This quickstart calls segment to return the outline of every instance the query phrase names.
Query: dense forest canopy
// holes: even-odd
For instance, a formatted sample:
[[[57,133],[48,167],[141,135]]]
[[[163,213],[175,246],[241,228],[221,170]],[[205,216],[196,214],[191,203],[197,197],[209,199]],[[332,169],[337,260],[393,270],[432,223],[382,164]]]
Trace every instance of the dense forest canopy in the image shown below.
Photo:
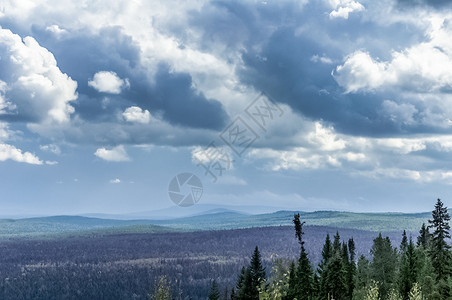
[[[52,238],[17,238],[3,239],[0,244],[0,299],[7,299],[234,299],[446,299],[450,296],[451,278],[451,258],[449,246],[449,215],[446,207],[438,199],[429,221],[421,225],[418,232],[407,231],[378,233],[353,229],[313,226],[304,221],[303,214],[296,214],[292,219],[292,226],[276,226],[229,230],[183,232],[123,233],[106,231],[89,234]]]
[[[290,262],[289,267],[280,261],[274,261],[274,270],[267,279],[258,282],[246,279],[254,273],[256,256],[260,258],[257,247],[253,254],[250,265],[243,271],[237,282],[237,290],[230,299],[307,299],[392,299],[449,299],[452,295],[452,258],[450,248],[447,242],[450,238],[449,229],[450,216],[442,201],[438,199],[432,212],[432,217],[429,221],[429,225],[423,224],[416,242],[403,231],[400,246],[393,245],[389,237],[384,237],[381,233],[373,240],[373,244],[370,250],[371,256],[370,260],[363,255],[356,258],[355,240],[351,238],[347,241],[342,241],[338,231],[332,240],[327,233],[322,251],[322,259],[316,267],[310,262],[304,246],[303,234],[303,227],[305,223],[300,221],[300,214],[295,214],[293,220],[296,238],[300,246],[300,254],[298,260]],[[258,289],[254,288],[258,284]]]

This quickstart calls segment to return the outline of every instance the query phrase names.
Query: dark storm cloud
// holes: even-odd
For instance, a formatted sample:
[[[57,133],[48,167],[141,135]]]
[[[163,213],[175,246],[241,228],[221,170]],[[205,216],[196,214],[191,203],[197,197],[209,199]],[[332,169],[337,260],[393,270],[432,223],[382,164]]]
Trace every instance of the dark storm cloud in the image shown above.
[[[423,132],[442,131],[441,128],[413,123],[404,124],[383,112],[382,105],[385,100],[390,99],[395,102],[404,101],[399,90],[391,89],[345,94],[345,90],[336,82],[332,74],[336,67],[344,62],[345,57],[357,50],[363,50],[382,60],[390,60],[393,51],[400,51],[426,38],[414,25],[397,22],[383,26],[362,18],[357,14],[351,13],[348,19],[329,19],[330,6],[315,2],[302,6],[295,3],[250,5],[239,2],[227,2],[217,1],[205,5],[200,12],[194,12],[190,23],[203,33],[202,46],[207,50],[218,48],[222,45],[227,49],[233,48],[242,49],[243,68],[238,70],[238,74],[242,82],[252,86],[257,90],[264,91],[277,101],[288,104],[297,112],[314,120],[322,120],[330,123],[340,132],[353,135],[384,136]],[[418,120],[419,115],[413,115],[414,121]]]
[[[139,78],[135,78],[131,81],[131,85],[137,82],[137,87],[125,93],[145,108],[153,109],[157,109],[162,112],[162,116],[171,123],[183,126],[188,126],[196,128],[205,128],[218,130],[223,128],[228,117],[224,110],[222,105],[218,101],[206,99],[202,93],[196,93],[192,87],[192,80],[190,74],[170,72],[169,67],[164,64],[160,64],[154,79],[155,83],[151,86],[144,81],[139,81]]]
[[[427,132],[433,130],[442,130],[424,126],[402,124],[389,115],[382,112],[382,104],[387,99],[397,99],[401,96],[396,91],[353,93],[345,94],[343,88],[338,85],[331,74],[336,65],[329,63],[322,63],[319,54],[337,61],[337,54],[333,51],[323,48],[313,39],[301,36],[296,36],[293,29],[288,28],[276,31],[261,50],[256,52],[250,51],[243,54],[245,66],[240,75],[243,81],[269,94],[275,100],[289,105],[296,111],[313,120],[321,120],[332,123],[336,130],[343,133],[354,135],[377,136],[386,136],[413,132],[414,133]]]
[[[331,74],[333,65],[314,61],[313,57],[323,52],[312,40],[295,36],[293,29],[284,29],[275,32],[266,45],[259,53],[250,52],[244,53],[243,57],[246,67],[241,73],[241,78],[258,89],[266,92],[277,101],[289,104],[292,108],[306,116],[317,120],[321,119],[332,122],[336,125],[337,129],[348,132],[362,133],[365,129],[369,130],[377,117],[374,113],[379,101],[364,101],[355,96],[343,95],[343,91],[337,84]]]
[[[135,105],[148,110],[153,114],[159,114],[170,123],[187,127],[213,129],[218,130],[224,126],[228,118],[220,102],[212,99],[206,99],[204,95],[193,89],[191,75],[184,73],[171,72],[164,62],[160,64],[153,80],[148,77],[148,73],[140,63],[140,51],[138,47],[130,37],[123,34],[120,27],[103,28],[99,33],[94,35],[87,32],[74,32],[67,36],[57,39],[42,28],[34,28],[34,34],[39,42],[54,54],[62,71],[65,72],[78,82],[79,99],[73,105],[78,115],[83,119],[91,121],[113,121],[125,108]],[[88,81],[99,71],[114,71],[120,78],[129,80],[130,88],[125,90],[119,95],[100,93],[88,85]]]

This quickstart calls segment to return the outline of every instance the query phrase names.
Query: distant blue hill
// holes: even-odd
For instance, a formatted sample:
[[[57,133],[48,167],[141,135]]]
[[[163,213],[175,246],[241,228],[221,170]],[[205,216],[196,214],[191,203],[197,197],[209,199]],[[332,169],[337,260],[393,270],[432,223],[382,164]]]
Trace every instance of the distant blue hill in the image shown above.
[[[331,227],[356,229],[379,232],[400,231],[406,230],[411,232],[418,231],[423,223],[427,223],[428,219],[431,217],[431,213],[415,213],[411,214],[397,213],[358,213],[331,211],[317,211],[315,212],[300,212],[302,220],[306,222],[306,225],[326,226]],[[171,227],[177,227],[194,230],[221,229],[227,229],[270,226],[277,226],[292,225],[292,221],[295,211],[280,211],[273,213],[253,215],[248,215],[232,212],[219,213],[166,220],[154,220],[153,224]]]
[[[295,211],[280,211],[272,213],[252,215],[221,209],[193,216],[166,220],[150,220],[146,219],[122,220],[76,216],[58,216],[17,219],[0,219],[0,238],[41,236],[52,234],[75,233],[129,233],[177,231],[216,230],[258,227],[292,225],[292,219]],[[427,223],[427,220],[431,217],[431,213],[416,213],[412,214],[396,213],[358,213],[331,211],[318,211],[316,212],[300,212],[302,220],[306,222],[306,226],[326,226],[339,229],[354,229],[377,232],[391,232],[407,230],[409,232],[417,232],[423,223]]]

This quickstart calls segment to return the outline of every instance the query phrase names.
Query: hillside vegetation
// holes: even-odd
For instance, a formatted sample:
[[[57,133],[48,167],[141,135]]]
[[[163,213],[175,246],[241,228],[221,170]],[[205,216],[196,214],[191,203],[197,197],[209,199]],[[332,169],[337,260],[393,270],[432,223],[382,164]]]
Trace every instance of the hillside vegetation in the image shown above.
[[[250,215],[233,212],[224,212],[167,220],[120,220],[71,216],[59,216],[21,219],[0,219],[0,238],[23,237],[38,237],[75,233],[147,233],[177,231],[218,230],[273,226],[282,226],[291,225],[291,217],[296,212],[292,211],[279,211],[274,213]],[[429,213],[406,214],[400,213],[359,213],[328,211],[319,211],[315,212],[302,212],[301,216],[308,226],[326,226],[339,229],[354,229],[378,232],[403,231],[416,232],[428,219]]]

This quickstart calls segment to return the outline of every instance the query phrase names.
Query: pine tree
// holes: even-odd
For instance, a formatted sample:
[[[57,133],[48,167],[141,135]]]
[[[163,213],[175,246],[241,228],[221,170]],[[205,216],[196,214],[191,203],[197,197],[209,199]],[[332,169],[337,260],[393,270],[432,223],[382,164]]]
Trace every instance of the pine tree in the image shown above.
[[[354,279],[355,283],[355,287],[353,295],[354,300],[355,299],[364,299],[368,289],[368,285],[370,281],[370,262],[366,259],[364,255],[361,255],[358,260],[357,263],[356,274]]]
[[[266,280],[266,275],[265,268],[262,266],[261,255],[259,251],[257,246],[256,246],[253,254],[251,260],[249,268],[250,268],[250,272],[252,277],[253,284],[255,287],[262,285],[260,284]]]
[[[440,199],[437,199],[437,204],[436,202],[435,208],[432,212],[432,220],[429,220],[429,227],[433,229],[432,236],[432,245],[430,253],[432,260],[432,264],[436,272],[438,281],[446,281],[450,273],[450,263],[451,259],[449,250],[449,246],[446,241],[450,236],[449,232],[450,228],[449,224],[450,218],[446,207],[445,207]]]
[[[348,275],[350,267],[350,259],[349,255],[348,248],[347,244],[344,242],[342,244],[341,257],[342,255],[342,264],[344,276],[345,291],[346,291],[344,296],[346,296],[346,298],[350,298],[350,293],[348,285],[348,279],[349,275]]]
[[[320,279],[318,275],[314,272],[313,279],[312,291],[312,295],[318,296],[320,292]]]
[[[335,237],[334,235],[333,248],[333,252],[335,253],[340,251],[341,249],[341,245],[339,232],[337,230]]]
[[[313,283],[313,271],[308,258],[307,255],[303,247],[300,257],[296,271],[296,283],[295,287],[296,293],[296,298],[299,300],[308,299],[312,299]]]
[[[300,214],[298,213],[299,214],[294,214],[294,218],[292,221],[294,225],[295,229],[295,235],[298,240],[299,244],[300,244],[302,249],[304,248],[304,242],[302,238],[302,237],[304,233],[302,228],[305,223],[300,221]]]
[[[415,247],[413,242],[411,238],[407,244],[406,241],[402,240],[400,259],[399,286],[399,292],[403,299],[408,299],[409,293],[416,281],[417,275],[417,270],[415,252]],[[404,230],[404,237],[406,237],[406,234]]]
[[[237,290],[237,294],[235,295],[237,298],[238,299],[242,299],[240,298],[242,294],[244,289],[244,285],[246,273],[246,268],[244,267],[242,267],[241,272],[237,280],[236,288]]]
[[[265,270],[262,265],[261,256],[257,246],[256,246],[251,259],[250,264],[247,268],[243,267],[240,275],[237,281],[237,288],[236,299],[245,300],[259,300],[259,291],[258,289],[265,280],[266,275]]]
[[[319,278],[320,283],[319,292],[320,297],[323,299],[327,298],[327,294],[326,281],[328,269],[327,270],[327,265],[333,253],[333,247],[330,238],[329,234],[327,234],[323,248],[322,253],[322,259],[318,267],[317,271],[319,275],[320,279]]]
[[[374,241],[371,251],[373,257],[371,265],[371,278],[377,282],[379,289],[379,294],[382,299],[386,299],[395,281],[395,276],[396,264],[397,260],[396,251],[391,245],[390,239],[388,237],[384,238],[382,237],[381,232],[378,237]]]
[[[213,280],[211,286],[210,292],[208,298],[210,300],[219,300],[220,298],[220,293],[218,287],[218,286],[215,280]]]
[[[406,232],[407,231],[403,230],[402,239],[400,247],[400,251],[401,253],[405,253],[408,245],[408,241],[407,237]]]
[[[329,234],[327,234],[326,237],[324,245],[322,251],[322,258],[320,264],[319,262],[318,271],[319,275],[322,276],[322,272],[325,271],[326,267],[326,265],[328,261],[332,255],[333,249],[332,250],[332,245]]]
[[[289,281],[288,297],[292,297],[297,298],[297,300],[311,299],[313,296],[313,271],[304,246],[304,242],[302,238],[304,233],[302,228],[305,223],[300,221],[300,214],[295,214],[293,221],[295,228],[295,234],[301,247],[300,258],[299,256],[298,264],[295,270],[294,275]]]
[[[247,268],[246,269],[242,288],[239,293],[239,299],[242,300],[257,300],[259,299],[259,295],[256,286],[253,286],[253,280],[250,268],[249,267]]]
[[[415,249],[417,276],[417,281],[425,299],[434,299],[433,295],[437,292],[436,289],[436,275],[434,269],[432,265],[430,256],[428,255],[427,250],[420,246]]]
[[[321,288],[320,295],[321,299],[346,299],[348,294],[347,285],[347,271],[349,263],[349,258],[347,245],[343,242],[341,248],[340,236],[337,231],[331,248],[331,253],[327,256],[325,256],[327,263],[322,275],[321,282],[322,287]],[[323,248],[328,249],[328,240],[327,238],[325,247]]]
[[[342,255],[342,259],[344,266],[345,266],[349,264],[349,256],[347,244],[344,241],[342,244],[341,255]]]
[[[350,257],[349,259],[349,263],[347,271],[347,284],[348,298],[352,300],[355,285],[354,280],[356,272],[355,255],[355,244],[353,238],[350,238],[348,242],[348,248]]]
[[[417,239],[417,245],[422,247],[425,249],[426,249],[431,237],[431,235],[429,231],[429,228],[423,223],[421,228],[419,232],[419,235]]]
[[[335,252],[333,256],[330,260],[327,266],[328,270],[326,281],[327,281],[326,286],[328,295],[334,299],[345,299],[347,294],[346,281],[346,274],[343,261],[343,258],[340,252]]]
[[[296,278],[295,263],[292,261],[289,268],[289,285],[287,294],[285,298],[287,300],[295,299],[297,291],[296,290],[297,279]]]

